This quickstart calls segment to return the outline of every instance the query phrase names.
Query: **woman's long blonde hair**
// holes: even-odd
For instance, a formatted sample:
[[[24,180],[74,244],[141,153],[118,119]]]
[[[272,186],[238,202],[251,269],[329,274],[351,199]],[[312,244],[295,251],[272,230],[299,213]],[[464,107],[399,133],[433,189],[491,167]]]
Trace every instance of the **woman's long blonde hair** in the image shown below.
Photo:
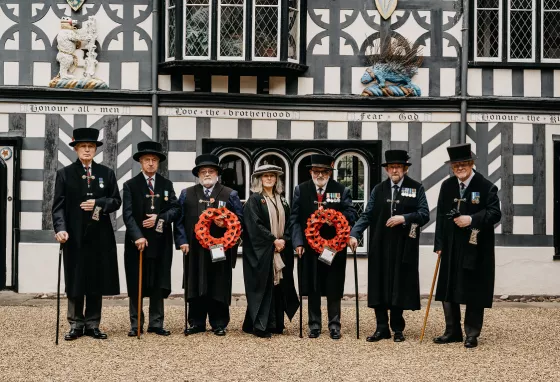
[[[264,173],[257,176],[253,177],[250,190],[255,193],[262,193],[263,189],[262,179],[262,175],[267,174],[265,173]],[[273,188],[273,192],[277,194],[281,195],[284,190],[284,186],[282,181],[280,177],[276,173],[276,182]]]

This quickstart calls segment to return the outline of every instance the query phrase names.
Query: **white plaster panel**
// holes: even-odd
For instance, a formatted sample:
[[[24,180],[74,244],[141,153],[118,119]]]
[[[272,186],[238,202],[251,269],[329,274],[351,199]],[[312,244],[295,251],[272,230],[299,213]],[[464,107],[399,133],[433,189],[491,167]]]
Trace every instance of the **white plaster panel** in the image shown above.
[[[340,67],[325,67],[325,85],[324,94],[340,94],[340,88],[341,84],[340,77],[341,76]]]
[[[482,69],[476,68],[472,68],[468,70],[468,82],[467,91],[470,96],[482,96]]]
[[[2,10],[0,10],[0,36],[3,36],[6,31],[14,25],[16,24],[16,23],[6,16]],[[6,7],[9,9],[19,8],[19,4],[6,4]]]
[[[313,78],[311,77],[299,77],[298,80],[298,95],[304,95],[313,94]]]
[[[132,121],[128,121],[124,126],[119,129],[117,135],[118,143],[120,142],[127,136],[132,132]]]
[[[43,181],[21,181],[20,184],[21,189],[20,190],[21,196],[21,200],[42,200],[43,196]]]
[[[47,12],[41,19],[33,24],[38,27],[43,33],[45,33],[51,44],[53,43],[56,36],[60,30],[60,21],[59,17],[55,15],[51,7]],[[0,36],[1,34],[1,26],[0,29]],[[1,17],[1,11],[0,13],[0,19]]]
[[[307,41],[309,45],[313,38],[320,33],[324,31],[324,29],[315,24],[311,17],[308,14],[307,21]],[[324,37],[322,41],[322,45],[315,48],[313,54],[329,54],[329,44],[328,37]],[[330,9],[313,9],[314,13],[325,23],[329,23]]]
[[[545,148],[546,186],[545,190],[546,196],[546,235],[553,235],[554,217],[554,196],[553,189],[554,185],[553,183],[554,175],[553,171],[554,155],[554,146],[553,135],[560,135],[560,125],[545,125]]]
[[[554,97],[560,97],[560,70],[554,70],[554,80],[553,78],[554,84],[553,88],[554,93]]]
[[[345,38],[341,37],[339,39],[339,47],[340,55],[343,56],[351,56],[355,54],[354,50],[351,44],[346,42],[348,41]]]
[[[20,223],[21,230],[42,230],[42,212],[21,212],[20,215],[21,222]],[[18,266],[21,267],[21,260]]]
[[[171,76],[169,75],[158,75],[158,84],[160,89],[163,90],[170,91],[171,89]]]
[[[423,98],[429,96],[430,87],[429,86],[429,69],[427,68],[419,68],[418,71],[418,75],[414,76],[412,80],[416,85],[420,87]]]
[[[476,153],[476,143],[471,137],[467,135],[466,138],[466,143],[470,143],[471,145],[471,150],[475,155]]]
[[[498,156],[495,160],[488,164],[488,174],[492,174],[501,167],[501,156]]]
[[[168,117],[168,140],[196,140],[196,117]]]
[[[139,90],[139,62],[122,62],[121,86],[122,89],[133,90]]]
[[[408,123],[391,123],[391,141],[408,141]]]
[[[117,180],[117,182],[119,190],[122,190],[123,188],[124,183],[132,178],[132,170],[129,170],[121,177]]]
[[[463,20],[462,15],[453,27],[445,31],[447,33],[451,35],[458,41],[459,45],[462,45],[462,26]],[[457,57],[457,52],[455,48],[446,40],[444,40],[443,49],[443,57]],[[444,11],[442,23],[446,24],[452,21],[452,19],[456,17],[457,13],[450,11]]]
[[[149,138],[147,139],[152,139],[153,131],[152,127],[145,122],[147,121],[141,120],[141,131]]]
[[[8,132],[9,130],[9,115],[7,114],[0,114],[0,132]]]
[[[448,178],[446,177],[445,177],[432,187],[427,190],[426,191],[426,197],[428,204],[429,208],[433,210],[437,207],[437,202],[439,197],[439,193],[441,188],[442,183]],[[425,229],[426,232],[435,232],[435,220],[432,228],[431,225]]]
[[[513,123],[513,144],[533,144],[533,129],[531,124],[521,124]]]
[[[533,157],[530,155],[513,155],[513,174],[533,174]]]
[[[196,152],[169,152],[168,160],[169,166],[169,170],[191,170],[195,165]]]
[[[314,121],[292,121],[291,126],[291,139],[314,139]]]
[[[368,67],[352,67],[352,94],[359,95],[363,92],[364,88],[368,86],[361,83],[361,78],[367,68]]]
[[[493,69],[493,91],[495,96],[512,96],[512,88],[513,90],[512,81],[512,69]]]
[[[364,19],[361,12],[359,13],[355,21],[347,27],[342,30],[352,36],[359,48],[362,46],[367,36],[371,36],[376,31],[368,25]],[[381,19],[379,13],[368,10],[369,17],[374,23],[379,24]],[[346,21],[346,15],[350,16],[355,10],[341,10],[340,15],[340,19],[341,23]],[[341,38],[340,54],[346,54],[343,51],[343,45],[345,42],[345,40]],[[354,54],[350,46],[346,47],[350,49],[351,55]]]
[[[278,95],[285,95],[286,93],[286,78],[284,77],[271,76],[270,78],[269,76],[269,94]]]
[[[277,120],[252,120],[252,139],[277,139]]]
[[[422,126],[422,142],[423,144],[440,132],[446,128],[449,124],[447,123],[423,123]]]
[[[532,205],[533,203],[533,187],[531,186],[513,186],[513,204],[528,204]]]
[[[456,68],[440,68],[440,96],[454,96],[456,92]]]
[[[228,76],[212,76],[211,79],[211,90],[212,92],[221,93],[227,93],[228,91]]]
[[[5,62],[4,65],[4,85],[18,85],[19,83],[19,62]]]
[[[378,126],[377,122],[362,122],[362,140],[378,140]]]
[[[33,86],[48,86],[48,84],[51,79],[51,63],[45,62],[33,62]]]
[[[194,75],[183,75],[183,85],[182,87],[183,91],[187,91],[191,92],[195,91],[195,86]]]
[[[533,217],[531,216],[513,216],[513,228],[512,233],[515,234],[521,234],[532,235],[533,233]]]
[[[121,167],[126,161],[132,157],[132,145],[128,145],[117,157],[117,167]]]
[[[418,24],[414,17],[410,16],[407,20],[400,28],[394,29],[403,36],[404,36],[409,40],[413,42],[417,40],[421,35],[428,32]],[[396,10],[391,16],[391,23],[395,23],[401,18],[402,18],[406,11],[402,10]],[[417,11],[420,17],[424,19],[428,23],[430,23],[431,16],[430,11]],[[424,56],[429,56],[426,51],[423,51]]]
[[[321,39],[319,43],[318,43],[314,46],[312,54],[315,55],[329,55],[330,47],[330,39],[327,35]]]
[[[257,94],[257,77],[255,76],[241,76],[240,79],[240,93],[253,94]]]
[[[110,66],[111,64],[107,62],[101,62],[97,64],[96,73],[96,77],[100,78],[101,79],[108,85],[110,84]]]
[[[64,166],[64,167],[69,165],[73,163],[73,161],[71,160],[62,153],[63,152],[58,151],[57,154],[57,156],[58,162]]]
[[[7,50],[17,50],[19,49],[20,37],[20,32],[18,31],[14,33],[13,34],[12,38],[8,39],[5,43],[4,49],[5,48]]]
[[[488,144],[488,152],[490,153],[495,149],[501,144],[501,133],[500,133],[493,139]]]
[[[134,32],[134,50],[137,51],[147,51],[149,50],[148,41],[146,41],[140,33],[136,32]]]
[[[442,166],[442,158],[448,158],[447,149],[446,149],[450,144],[450,140],[447,140],[441,145],[430,153],[424,156],[421,161],[422,163],[421,171],[422,175],[422,180],[426,179],[430,175]]]
[[[138,24],[138,26],[144,30],[148,35],[151,39],[152,37],[152,15],[150,12],[150,14],[145,20]],[[137,8],[143,8],[147,9],[149,5],[139,5],[141,6],[136,5],[135,8],[135,14],[137,11],[136,7]],[[139,17],[139,13],[138,11],[138,15]]]
[[[124,49],[124,45],[123,40],[124,40],[124,36],[123,32],[119,32],[121,33],[117,33],[115,38],[111,40],[111,41],[108,46],[107,50],[112,51],[121,51]]]
[[[44,150],[22,150],[21,153],[22,160],[21,163],[21,169],[44,169]]]
[[[532,70],[524,70],[524,97],[541,97],[541,70]]]
[[[97,25],[98,39],[101,46],[103,46],[108,35],[112,31],[121,25],[117,23],[110,18],[105,11],[104,7],[100,7],[96,15],[95,16],[97,20]],[[121,46],[123,37],[122,34],[118,37],[121,39]]]
[[[238,138],[238,119],[227,119],[211,118],[211,122],[210,133],[211,138]]]
[[[327,133],[327,138],[331,140],[347,140],[348,138],[348,122],[334,122],[330,121],[332,122],[328,122]]]

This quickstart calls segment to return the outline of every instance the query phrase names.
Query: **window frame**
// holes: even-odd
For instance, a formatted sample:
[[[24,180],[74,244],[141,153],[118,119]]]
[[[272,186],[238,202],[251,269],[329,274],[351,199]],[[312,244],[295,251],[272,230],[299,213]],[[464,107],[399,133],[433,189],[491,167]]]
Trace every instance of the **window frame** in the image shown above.
[[[208,56],[187,56],[186,53],[187,44],[186,33],[186,19],[187,7],[200,6],[199,4],[193,5],[187,5],[187,0],[181,0],[183,5],[182,17],[183,23],[181,38],[181,45],[182,49],[181,54],[184,60],[207,60],[211,58],[212,48],[212,29],[213,25],[212,21],[213,5],[213,0],[207,0],[209,9],[208,44]]]
[[[224,6],[222,2],[228,0],[217,0],[217,30],[216,39],[217,43],[216,46],[217,50],[216,55],[216,59],[219,61],[246,61],[247,40],[246,42],[247,30],[247,0],[240,0],[243,1],[243,5],[231,4],[226,4],[225,7],[241,7],[243,14],[243,25],[242,52],[239,57],[222,56],[220,52],[222,38],[220,33],[221,29],[221,21],[222,10]]]
[[[282,9],[282,0],[275,0],[277,4],[276,6],[264,5],[257,5],[256,0],[252,0],[252,24],[251,39],[252,43],[251,50],[251,57],[252,61],[280,61],[281,51],[281,38],[282,32],[281,27],[282,23],[281,23],[283,14]],[[256,46],[255,42],[256,38],[256,12],[258,7],[261,8],[270,8],[274,7],[278,10],[277,35],[277,53],[276,57],[257,57],[255,54]]]
[[[253,171],[259,166],[263,158],[270,155],[273,155],[277,157],[282,160],[284,164],[286,169],[286,173],[284,174],[285,182],[284,187],[285,193],[284,191],[284,196],[289,203],[291,199],[290,191],[291,189],[291,169],[290,164],[287,158],[280,153],[273,151],[266,151],[261,154],[255,159]]]
[[[498,28],[499,33],[498,36],[498,57],[481,57],[477,56],[478,48],[478,11],[479,9],[477,5],[479,0],[473,0],[474,6],[474,10],[473,15],[474,19],[473,28],[473,40],[475,43],[473,44],[474,52],[474,57],[475,61],[482,62],[501,62],[503,57],[503,19],[503,1],[499,0],[498,13],[499,17]],[[489,8],[481,8],[484,9],[491,9]]]
[[[222,159],[230,155],[238,157],[243,161],[245,168],[245,191],[246,199],[240,199],[244,204],[250,195],[251,168],[250,162],[248,158],[242,153],[238,151],[232,150],[228,150],[219,154],[219,159],[221,164]]]
[[[164,57],[165,55],[165,61],[170,61],[175,60],[177,45],[175,40],[175,48],[174,46],[175,53],[173,56],[169,55],[169,12],[170,8],[169,4],[171,0],[165,0],[164,4],[165,16],[165,38],[164,42],[165,50]],[[175,0],[175,4],[173,8],[175,9],[175,16],[176,16],[177,12],[177,1],[186,1],[184,0]],[[175,19],[175,39],[177,39],[177,16]]]
[[[287,18],[288,22],[287,29],[288,27],[287,34],[288,39],[287,44],[287,50],[288,48],[287,58],[288,62],[293,62],[295,63],[300,62],[301,57],[301,6],[302,0],[297,0],[297,8],[295,8],[297,13],[297,18],[295,22],[298,28],[297,32],[296,47],[296,53],[297,51],[296,59],[290,58],[289,53],[289,39],[290,35],[289,24],[289,14],[291,8],[288,1],[288,6],[287,10],[288,14]]]
[[[541,63],[546,63],[555,64],[560,63],[560,58],[544,58],[544,20],[545,12],[558,12],[560,15],[560,8],[557,10],[545,10],[544,8],[545,0],[537,0],[540,1],[540,5],[538,8],[540,11],[540,45],[539,43],[540,51],[540,59]]]
[[[532,47],[531,54],[532,58],[526,59],[517,59],[511,57],[512,50],[511,49],[511,29],[512,31],[511,17],[512,11],[519,12],[528,12],[528,10],[520,9],[512,10],[512,5],[510,0],[507,7],[507,35],[507,62],[516,63],[536,63],[536,49],[537,39],[536,14],[537,0],[530,0],[532,4],[531,12],[532,14]],[[503,0],[500,0],[500,4],[503,4]],[[543,3],[541,0],[540,2],[542,5]],[[542,35],[541,37],[541,43],[542,41]]]

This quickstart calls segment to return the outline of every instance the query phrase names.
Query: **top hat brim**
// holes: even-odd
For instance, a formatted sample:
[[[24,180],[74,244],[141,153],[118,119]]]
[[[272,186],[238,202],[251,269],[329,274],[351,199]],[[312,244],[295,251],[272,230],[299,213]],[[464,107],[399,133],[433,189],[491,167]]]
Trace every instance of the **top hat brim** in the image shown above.
[[[474,154],[472,154],[468,157],[456,158],[448,160],[443,163],[447,164],[457,162],[469,161],[478,159],[478,157]]]
[[[99,147],[103,145],[103,142],[95,140],[75,140],[69,143],[70,148],[75,146],[79,143],[95,143],[97,147]]]
[[[381,164],[382,167],[386,167],[391,164],[401,164],[405,166],[410,166],[413,164],[406,161],[389,161],[391,162],[386,162]]]
[[[220,176],[221,175],[223,170],[219,165],[214,162],[203,162],[193,168],[192,171],[193,175],[196,177],[198,177],[198,172],[200,168],[205,167],[211,167],[216,168],[218,172],[218,176]]]
[[[144,150],[138,152],[133,155],[133,159],[138,162],[139,162],[140,158],[145,155],[155,155],[159,157],[161,163],[167,159],[166,155],[162,153],[157,151],[148,150]]]

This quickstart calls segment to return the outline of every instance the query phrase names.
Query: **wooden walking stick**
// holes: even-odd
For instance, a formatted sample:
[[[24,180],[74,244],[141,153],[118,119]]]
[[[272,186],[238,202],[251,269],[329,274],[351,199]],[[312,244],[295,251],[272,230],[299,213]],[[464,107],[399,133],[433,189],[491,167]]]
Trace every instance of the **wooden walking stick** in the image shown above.
[[[143,250],[140,250],[139,263],[139,275],[138,298],[138,302],[137,333],[137,338],[140,339],[142,322],[141,318],[143,314],[142,303],[142,282],[143,254]]]
[[[58,272],[57,293],[57,310],[56,331],[56,337],[55,344],[58,345],[59,341],[59,337],[60,315],[60,295],[61,273],[61,268],[63,252],[64,245],[62,242],[59,247],[59,253]]]
[[[302,296],[302,283],[301,276],[303,272],[303,269],[300,269],[301,258],[298,255],[298,283],[299,301],[300,305],[299,310],[299,338],[303,338],[303,327],[302,322],[303,318],[302,307],[303,309]]]
[[[188,256],[188,252],[182,252],[184,253],[183,276],[184,290],[185,320],[185,329],[184,333],[186,337],[188,334],[188,276],[187,278],[188,272],[188,262],[187,264],[188,259],[187,254]]]
[[[357,261],[357,257],[356,250],[352,248],[354,259],[354,266],[355,274],[354,272],[355,280],[355,288],[356,310],[356,315],[357,339],[359,339],[359,331],[360,333],[359,326],[359,303],[358,282],[358,274]]]
[[[423,326],[420,337],[420,343],[422,343],[427,323],[432,297],[435,284],[439,269],[441,257],[441,254],[438,254],[435,270],[432,283],[428,302],[425,316]]]

